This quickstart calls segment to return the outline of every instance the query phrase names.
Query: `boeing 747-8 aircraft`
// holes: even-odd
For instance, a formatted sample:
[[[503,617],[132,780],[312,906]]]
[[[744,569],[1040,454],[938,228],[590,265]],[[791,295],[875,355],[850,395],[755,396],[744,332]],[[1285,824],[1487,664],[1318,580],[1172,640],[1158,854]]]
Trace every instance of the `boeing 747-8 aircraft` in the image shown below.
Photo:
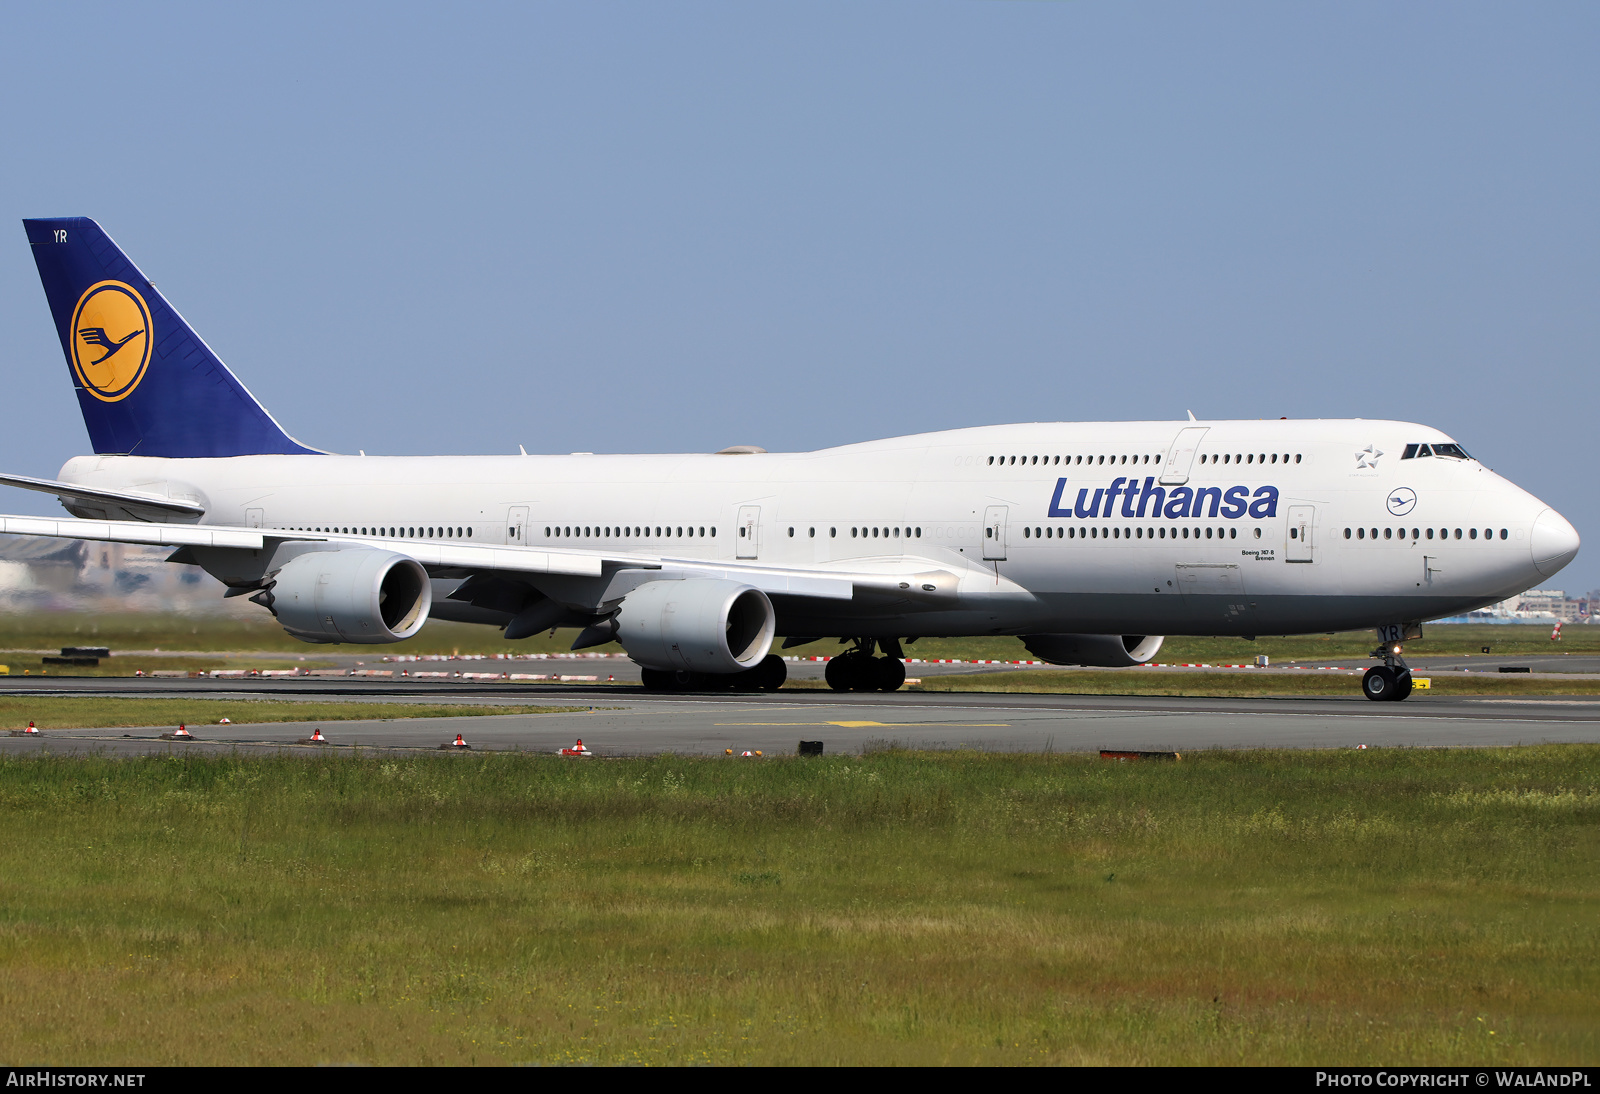
[[[850,646],[827,667],[835,689],[894,690],[904,681],[903,644],[922,636],[1018,635],[1037,657],[1056,664],[1129,667],[1152,659],[1166,634],[1254,636],[1376,628],[1380,639],[1363,690],[1370,699],[1404,699],[1412,687],[1400,646],[1427,620],[1493,604],[1549,577],[1575,557],[1580,537],[1559,513],[1471,458],[1455,440],[1425,425],[1373,420],[1039,423],[969,428],[783,455],[743,446],[713,454],[426,457],[336,456],[290,438],[92,219],[24,221],[95,453],[69,460],[55,480],[0,475],[0,483],[55,494],[76,520],[0,517],[0,532],[172,546],[171,562],[198,565],[308,642],[392,643],[414,636],[429,617],[494,625],[514,640],[557,626],[582,627],[575,649],[616,639],[640,665],[647,688],[779,687],[786,671],[771,646],[838,637]]]

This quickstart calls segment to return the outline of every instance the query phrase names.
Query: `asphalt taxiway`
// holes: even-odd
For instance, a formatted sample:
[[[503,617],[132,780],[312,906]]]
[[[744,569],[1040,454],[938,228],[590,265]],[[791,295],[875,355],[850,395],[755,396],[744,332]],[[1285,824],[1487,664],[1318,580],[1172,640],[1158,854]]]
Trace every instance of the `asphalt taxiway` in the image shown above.
[[[268,682],[163,679],[61,678],[5,682],[0,694],[237,699],[240,717],[231,725],[192,726],[194,742],[164,742],[159,729],[91,730],[42,724],[41,737],[0,737],[0,752],[91,751],[125,754],[167,751],[326,749],[434,750],[460,732],[474,750],[553,751],[581,737],[597,755],[703,754],[760,750],[768,755],[794,753],[800,740],[823,740],[827,754],[852,754],[885,742],[930,749],[971,748],[989,751],[1191,750],[1210,748],[1464,747],[1548,743],[1600,743],[1600,698],[1436,698],[1424,695],[1396,704],[1372,703],[1361,698],[1247,699],[898,692],[857,694],[820,691],[662,695],[631,687],[302,677]],[[248,724],[248,699],[558,705],[584,708],[566,713],[409,719]],[[300,746],[319,724],[330,744]]]

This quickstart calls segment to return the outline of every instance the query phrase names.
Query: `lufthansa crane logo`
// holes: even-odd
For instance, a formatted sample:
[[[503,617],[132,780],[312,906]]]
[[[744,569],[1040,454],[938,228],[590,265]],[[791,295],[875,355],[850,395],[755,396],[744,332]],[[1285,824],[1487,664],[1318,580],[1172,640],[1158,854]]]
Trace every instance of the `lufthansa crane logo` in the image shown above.
[[[1404,516],[1409,514],[1417,503],[1417,495],[1411,488],[1401,487],[1392,491],[1389,495],[1386,502],[1389,512],[1396,516]]]
[[[143,378],[149,363],[152,345],[150,313],[142,295],[122,281],[108,280],[93,285],[83,293],[74,311],[72,325],[71,359],[75,375],[83,387],[101,401],[116,402],[131,394]]]

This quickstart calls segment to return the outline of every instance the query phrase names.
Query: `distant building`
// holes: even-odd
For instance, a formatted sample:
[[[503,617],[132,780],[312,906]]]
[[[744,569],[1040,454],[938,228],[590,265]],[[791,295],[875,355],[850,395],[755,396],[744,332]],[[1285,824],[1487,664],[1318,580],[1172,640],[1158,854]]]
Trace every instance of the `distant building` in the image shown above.
[[[224,613],[223,586],[196,566],[167,563],[172,548],[0,535],[0,602],[7,610],[146,611],[173,611],[188,614]]]
[[[1516,598],[1518,612],[1544,614],[1566,623],[1575,623],[1587,618],[1587,600],[1569,598],[1563,590],[1536,589],[1527,591]]]
[[[1595,594],[1579,599],[1569,598],[1563,590],[1533,589],[1483,610],[1433,621],[1437,623],[1545,624],[1564,623],[1585,624],[1591,621],[1590,605],[1598,599]]]

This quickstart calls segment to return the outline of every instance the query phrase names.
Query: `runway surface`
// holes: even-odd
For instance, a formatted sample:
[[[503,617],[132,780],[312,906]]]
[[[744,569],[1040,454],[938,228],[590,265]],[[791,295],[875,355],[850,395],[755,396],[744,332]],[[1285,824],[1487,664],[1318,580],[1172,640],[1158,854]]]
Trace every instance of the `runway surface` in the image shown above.
[[[1091,751],[1103,748],[1188,751],[1207,748],[1321,748],[1487,746],[1563,742],[1600,743],[1600,699],[1414,698],[1401,704],[1376,704],[1360,698],[1254,699],[968,694],[841,694],[824,691],[664,696],[629,687],[308,678],[270,681],[79,679],[6,681],[0,694],[224,698],[241,700],[240,718],[248,718],[248,699],[579,705],[594,708],[574,713],[380,721],[345,721],[190,727],[198,738],[190,744],[161,741],[159,729],[81,730],[48,725],[39,738],[0,737],[0,753],[105,751],[114,754],[189,751],[339,748],[432,750],[461,732],[474,750],[554,750],[581,737],[597,755],[722,754],[727,749],[792,754],[800,740],[823,740],[827,754],[853,754],[886,741],[919,748],[973,748],[990,751]],[[330,742],[325,746],[296,746],[319,723]]]

